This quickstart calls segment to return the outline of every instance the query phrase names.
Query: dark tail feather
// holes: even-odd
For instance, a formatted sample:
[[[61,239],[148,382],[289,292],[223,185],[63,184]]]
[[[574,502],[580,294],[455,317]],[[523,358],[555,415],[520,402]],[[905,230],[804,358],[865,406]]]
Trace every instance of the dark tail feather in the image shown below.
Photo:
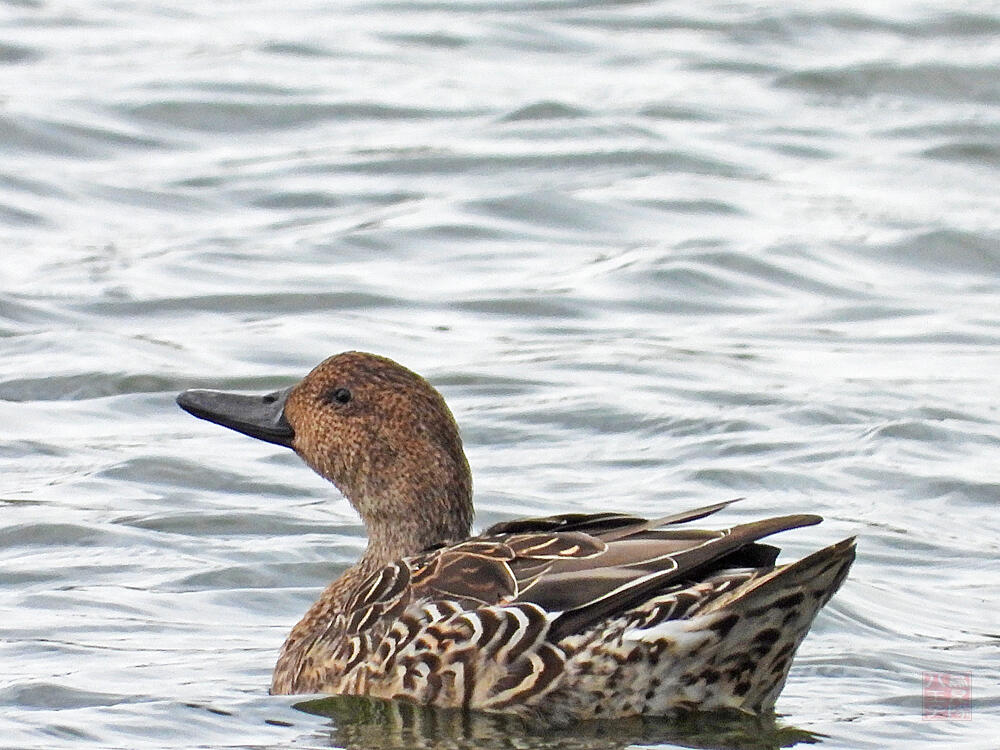
[[[855,538],[848,538],[793,563],[781,566],[737,589],[729,596],[720,597],[710,602],[696,617],[716,615],[717,623],[725,623],[727,631],[716,652],[715,661],[741,673],[732,679],[729,686],[738,691],[727,703],[756,713],[771,710],[784,684],[795,653],[818,612],[841,586],[855,558]]]

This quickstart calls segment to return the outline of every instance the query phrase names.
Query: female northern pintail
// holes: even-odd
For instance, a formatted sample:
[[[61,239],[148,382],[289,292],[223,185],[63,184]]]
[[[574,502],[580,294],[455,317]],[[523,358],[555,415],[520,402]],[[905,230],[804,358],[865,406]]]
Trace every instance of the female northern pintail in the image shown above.
[[[816,515],[789,515],[710,531],[687,526],[728,506],[726,502],[650,520],[618,513],[568,514],[499,523],[471,538],[472,480],[455,421],[440,394],[421,377],[387,358],[351,351],[326,359],[297,385],[260,397],[197,389],[181,393],[177,403],[189,413],[256,438],[292,448],[313,469],[338,487],[362,517],[370,537],[365,554],[325,590],[285,641],[273,675],[272,692],[354,694],[508,713],[555,721],[733,708],[756,713],[770,711],[785,681],[794,654],[817,613],[841,585],[854,558],[854,539],[847,539],[790,564],[774,565],[779,549],[758,541],[776,532],[821,522]]]

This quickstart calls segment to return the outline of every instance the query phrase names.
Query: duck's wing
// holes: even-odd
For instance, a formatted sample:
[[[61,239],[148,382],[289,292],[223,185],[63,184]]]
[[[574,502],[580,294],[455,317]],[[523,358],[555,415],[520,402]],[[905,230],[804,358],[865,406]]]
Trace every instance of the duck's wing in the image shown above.
[[[690,529],[683,524],[703,518],[725,507],[730,501],[651,520],[623,514],[571,514],[519,520],[493,525],[481,536],[407,560],[413,599],[450,600],[468,608],[531,602],[546,612],[551,623],[549,638],[554,641],[581,630],[592,623],[636,605],[665,588],[680,582],[696,583],[723,570],[733,568],[768,568],[773,565],[779,549],[757,541],[780,531],[820,523],[819,515],[793,515],[767,519],[718,530]]]
[[[398,561],[376,572],[356,590],[345,608],[347,634],[358,634],[382,619],[398,615],[411,601],[449,601],[463,609],[517,603],[533,603],[549,614],[551,639],[558,640],[616,612],[622,612],[667,587],[682,581],[694,583],[727,568],[766,568],[773,565],[779,549],[757,541],[783,530],[820,523],[821,516],[795,515],[772,518],[718,530],[690,529],[685,524],[719,511],[733,500],[651,520],[618,513],[568,514],[504,522],[490,527],[483,535]]]
[[[711,578],[723,582],[719,572],[731,569],[762,568],[766,571],[774,564],[779,549],[757,541],[778,532],[819,523],[820,516],[800,514],[766,519],[719,530],[689,529],[672,520],[661,526],[654,521],[639,525],[633,531],[617,530],[601,540],[606,546],[604,553],[588,558],[554,561],[543,575],[532,576],[513,601],[532,601],[549,613],[551,624],[548,637],[554,643],[607,617],[624,612],[678,583],[694,585]]]
[[[635,533],[640,527],[655,528],[702,519],[744,498],[736,498],[730,500],[650,520],[632,515],[611,512],[591,514],[571,513],[540,517],[523,518],[495,524],[484,531],[481,536],[490,537],[505,534],[580,531],[597,536],[606,541],[615,537],[622,533]]]
[[[344,608],[346,633],[358,634],[384,618],[398,615],[411,601],[425,599],[456,602],[465,607],[502,604],[516,600],[533,601],[525,593],[552,572],[566,574],[579,570],[579,579],[603,580],[605,588],[614,580],[624,583],[634,578],[636,570],[625,572],[613,570],[617,564],[653,566],[657,570],[655,555],[639,554],[634,542],[641,542],[655,529],[701,519],[736,501],[732,500],[652,520],[621,513],[575,513],[519,519],[492,525],[481,536],[437,548],[387,565],[369,577],[354,592]],[[538,590],[540,601],[556,604],[554,579]],[[725,532],[690,532],[686,534],[717,535]],[[629,539],[628,546],[619,542]],[[662,546],[654,548],[662,554]]]

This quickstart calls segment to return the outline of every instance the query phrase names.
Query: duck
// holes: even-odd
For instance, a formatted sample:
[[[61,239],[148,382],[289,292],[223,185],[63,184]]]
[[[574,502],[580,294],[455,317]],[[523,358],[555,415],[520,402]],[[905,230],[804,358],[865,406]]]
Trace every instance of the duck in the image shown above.
[[[733,500],[647,518],[621,512],[569,513],[502,521],[473,536],[472,477],[456,421],[440,393],[424,378],[387,357],[352,350],[326,358],[297,384],[258,396],[200,388],[182,392],[176,403],[189,414],[266,442],[292,449],[309,467],[334,485],[363,519],[368,544],[361,558],[332,582],[291,631],[277,656],[270,693],[350,695],[518,716],[555,725],[594,719],[676,716],[691,711],[733,710],[756,715],[771,713],[788,676],[793,657],[819,611],[844,582],[855,556],[855,538],[848,538],[789,563],[777,564],[778,547],[761,541],[774,534],[819,523],[820,515],[794,514],[713,528],[690,525],[726,509]]]

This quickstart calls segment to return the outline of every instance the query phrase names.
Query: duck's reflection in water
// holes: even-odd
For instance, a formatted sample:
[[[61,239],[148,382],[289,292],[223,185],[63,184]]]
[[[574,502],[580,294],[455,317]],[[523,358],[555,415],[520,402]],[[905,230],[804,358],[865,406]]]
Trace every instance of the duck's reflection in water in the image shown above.
[[[821,742],[822,736],[781,724],[772,716],[757,717],[735,712],[692,713],[674,720],[641,718],[581,722],[569,727],[555,728],[535,725],[514,717],[449,709],[438,709],[401,702],[350,696],[333,696],[297,703],[294,708],[332,719],[329,735],[330,746],[352,750],[382,749],[501,750],[607,750],[637,746],[762,750]]]

